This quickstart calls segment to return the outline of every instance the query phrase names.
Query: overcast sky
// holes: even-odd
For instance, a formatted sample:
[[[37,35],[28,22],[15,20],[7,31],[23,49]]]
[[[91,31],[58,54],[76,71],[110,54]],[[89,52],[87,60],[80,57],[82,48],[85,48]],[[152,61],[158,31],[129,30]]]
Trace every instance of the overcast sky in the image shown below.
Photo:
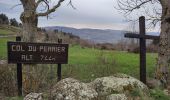
[[[90,28],[109,29],[120,30],[127,29],[128,25],[129,25],[125,20],[125,18],[113,7],[116,6],[116,0],[72,0],[73,5],[76,7],[76,10],[67,5],[69,0],[66,0],[62,5],[55,13],[51,14],[50,15],[48,21],[46,17],[43,17],[39,18],[39,22],[38,26],[42,27],[47,26],[65,26],[79,28]],[[23,11],[22,6],[18,6],[12,9],[10,8],[13,7],[15,5],[20,3],[20,1],[18,0],[0,0],[0,13],[4,13],[8,15],[11,18],[17,18],[15,19],[19,20],[20,13]],[[55,1],[56,0],[51,0],[52,4],[51,2],[52,5],[55,4]]]

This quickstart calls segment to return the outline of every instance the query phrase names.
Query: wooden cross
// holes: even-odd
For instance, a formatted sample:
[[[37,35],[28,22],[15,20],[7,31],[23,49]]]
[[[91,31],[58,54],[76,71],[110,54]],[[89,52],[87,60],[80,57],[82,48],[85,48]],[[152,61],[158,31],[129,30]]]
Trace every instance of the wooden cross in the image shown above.
[[[139,27],[140,31],[139,34],[126,33],[124,36],[130,38],[136,38],[140,39],[140,81],[141,81],[146,84],[146,39],[159,39],[159,36],[145,35],[146,31],[145,30],[145,17],[143,16],[142,15],[139,19]]]

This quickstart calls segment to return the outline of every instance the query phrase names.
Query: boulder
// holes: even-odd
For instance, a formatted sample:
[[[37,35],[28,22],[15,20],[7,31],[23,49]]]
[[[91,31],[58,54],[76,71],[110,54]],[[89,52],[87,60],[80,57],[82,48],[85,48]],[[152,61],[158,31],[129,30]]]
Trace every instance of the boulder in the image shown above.
[[[128,100],[128,99],[125,94],[110,94],[112,95],[108,95],[106,98],[106,100]]]
[[[43,100],[43,98],[42,93],[30,93],[24,97],[24,100]]]
[[[137,89],[143,92],[143,94],[147,95],[149,94],[149,90],[146,85],[141,82],[138,80],[132,77],[125,74],[115,74],[115,75],[107,77],[98,78],[93,81],[90,83],[88,84],[92,87],[97,91],[98,95],[102,96],[106,96],[111,94],[124,93],[122,94],[126,93],[130,93],[132,91]]]
[[[59,82],[53,87],[52,94],[52,99],[55,100],[91,100],[97,98],[98,94],[94,89],[90,87],[86,84],[72,78],[68,78],[64,79]]]
[[[130,97],[131,98],[136,98],[132,100],[139,100],[141,98],[149,97],[149,90],[146,85],[141,82],[138,80],[130,76],[123,74],[114,74],[116,75],[106,77],[98,78],[93,81],[89,83],[83,83],[75,79],[71,78],[67,78],[60,81],[55,84],[50,91],[50,99],[55,100],[131,100]],[[42,97],[46,97],[41,95],[43,94],[30,93],[23,99],[26,100],[42,100]]]

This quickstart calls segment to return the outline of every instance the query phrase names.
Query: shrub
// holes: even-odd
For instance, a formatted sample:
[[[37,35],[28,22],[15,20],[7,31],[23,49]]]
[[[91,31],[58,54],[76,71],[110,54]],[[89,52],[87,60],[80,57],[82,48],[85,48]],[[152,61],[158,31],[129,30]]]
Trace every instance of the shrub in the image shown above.
[[[17,95],[17,87],[16,82],[17,84],[16,77],[16,67],[15,67],[11,65],[12,66],[5,64],[2,65],[1,63],[0,68],[0,93],[4,94],[6,96],[13,96]]]

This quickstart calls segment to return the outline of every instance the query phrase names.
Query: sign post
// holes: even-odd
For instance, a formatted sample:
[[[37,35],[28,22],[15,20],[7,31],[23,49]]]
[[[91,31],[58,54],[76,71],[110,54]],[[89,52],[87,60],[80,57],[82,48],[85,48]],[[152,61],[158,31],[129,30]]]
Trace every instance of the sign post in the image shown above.
[[[18,95],[21,96],[22,96],[22,64],[58,64],[58,69],[57,73],[58,77],[58,81],[61,80],[61,64],[67,64],[68,62],[68,44],[60,44],[62,43],[62,39],[58,40],[59,44],[51,43],[34,43],[24,42],[19,42],[20,41],[21,41],[21,37],[16,37],[16,40],[17,42],[9,42],[7,43],[8,47],[8,63],[17,63],[17,73],[18,91]]]
[[[57,70],[57,77],[58,77],[57,81],[60,81],[61,79],[61,64],[59,62]],[[61,44],[62,44],[62,39],[58,39],[58,43]]]
[[[18,86],[17,84],[18,88],[18,96],[22,96],[22,64],[21,63],[17,63],[17,82]],[[17,36],[16,39],[16,41],[20,42],[21,41],[21,37],[19,36]]]
[[[8,42],[8,63],[16,63],[33,64],[63,64],[67,64],[68,60],[68,44],[64,44],[46,43],[38,43],[20,42]]]

